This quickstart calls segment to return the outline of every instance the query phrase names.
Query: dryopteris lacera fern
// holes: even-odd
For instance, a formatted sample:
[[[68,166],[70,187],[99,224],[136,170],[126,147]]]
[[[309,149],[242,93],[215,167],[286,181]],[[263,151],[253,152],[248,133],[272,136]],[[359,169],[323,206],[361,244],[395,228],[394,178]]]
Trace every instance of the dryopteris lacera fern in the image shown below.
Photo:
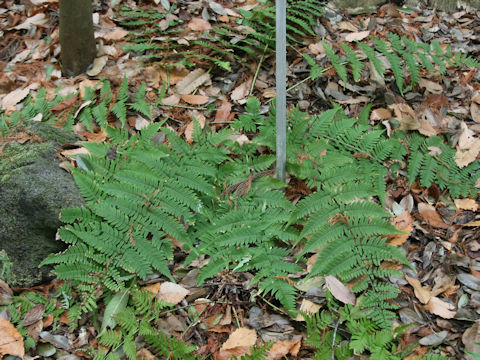
[[[178,36],[171,31],[172,38],[166,38],[164,32],[158,34],[157,22],[149,19],[152,10],[142,12],[140,9],[131,9],[125,6],[121,6],[118,16],[121,25],[141,29],[131,35],[136,44],[126,46],[124,50],[131,51],[144,55],[145,60],[156,61],[165,66],[183,65],[188,66],[196,66],[195,62],[189,61],[195,58],[200,61],[205,60],[228,71],[231,71],[230,62],[232,57],[242,63],[246,62],[245,55],[255,58],[261,53],[275,51],[275,5],[269,1],[261,1],[259,5],[250,10],[237,9],[241,16],[236,25],[213,25],[211,31],[207,32],[202,40],[191,41],[189,45],[184,46],[177,44]],[[324,3],[318,0],[302,0],[298,1],[287,1],[287,36],[290,43],[297,43],[302,39],[316,36],[313,29],[316,25],[316,19],[324,14],[323,7]],[[199,51],[195,48],[199,46],[209,51],[208,54]],[[160,19],[166,15],[160,13],[155,15],[154,19]],[[172,27],[182,22],[169,22]]]
[[[370,71],[374,71],[384,81],[387,74],[387,69],[391,70],[395,83],[401,94],[410,90],[419,82],[421,72],[444,74],[448,66],[462,67],[462,66],[476,68],[480,67],[480,62],[460,52],[453,54],[450,47],[444,49],[437,41],[427,44],[415,42],[404,36],[400,37],[393,33],[389,33],[386,40],[373,38],[371,43],[356,41],[357,48],[344,43],[340,44],[341,50],[339,54],[325,41],[322,42],[327,58],[344,84],[348,83],[348,65],[351,69],[352,77],[355,82],[359,81],[366,64],[370,62]],[[314,79],[322,76],[325,69],[320,66],[306,53],[305,58],[311,68],[310,76]],[[405,81],[408,74],[410,79],[409,84],[405,87]]]
[[[330,301],[326,304],[329,308],[312,315],[304,314],[307,336],[304,342],[316,349],[314,359],[330,359],[343,360],[350,359],[355,356],[366,356],[370,359],[377,360],[400,360],[408,357],[416,360],[427,359],[446,360],[446,358],[437,354],[427,354],[421,357],[410,355],[416,344],[410,344],[413,346],[402,347],[398,345],[399,336],[405,332],[410,325],[403,325],[393,329],[382,329],[364,314],[360,306],[353,306],[347,305],[342,309],[338,310],[338,306]]]
[[[117,325],[114,329],[108,329],[99,335],[99,344],[105,348],[96,352],[94,359],[121,359],[117,352],[120,347],[121,347],[127,359],[132,360],[138,359],[137,355],[138,349],[138,342],[134,339],[138,336],[142,336],[150,349],[159,358],[184,360],[182,359],[196,359],[194,354],[195,346],[186,344],[186,343],[174,337],[168,337],[151,325],[158,322],[161,312],[167,305],[157,301],[150,291],[144,290],[132,289],[127,306],[119,309],[113,316]]]

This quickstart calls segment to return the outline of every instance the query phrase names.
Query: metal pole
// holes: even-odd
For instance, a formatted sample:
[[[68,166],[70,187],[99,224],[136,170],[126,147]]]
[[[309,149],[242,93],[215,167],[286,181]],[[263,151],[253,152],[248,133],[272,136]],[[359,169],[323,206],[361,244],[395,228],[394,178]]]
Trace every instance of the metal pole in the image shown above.
[[[276,174],[277,178],[285,182],[286,150],[286,0],[276,0]]]

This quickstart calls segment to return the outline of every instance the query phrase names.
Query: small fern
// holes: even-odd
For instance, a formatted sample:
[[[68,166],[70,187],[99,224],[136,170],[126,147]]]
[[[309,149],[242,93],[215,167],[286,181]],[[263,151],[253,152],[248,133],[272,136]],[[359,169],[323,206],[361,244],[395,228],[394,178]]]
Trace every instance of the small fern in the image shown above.
[[[363,56],[359,57],[359,52],[349,45],[343,43],[339,45],[344,55],[337,55],[335,51],[327,42],[323,41],[325,53],[332,66],[344,84],[348,84],[347,64],[351,67],[354,82],[358,82],[367,61],[371,62],[373,68],[382,80],[386,80],[386,68],[379,56],[383,56],[389,64],[396,86],[402,95],[417,85],[420,79],[420,71],[425,70],[431,73],[443,74],[448,66],[476,68],[480,67],[480,62],[466,54],[460,52],[453,54],[450,48],[443,50],[439,43],[434,41],[430,44],[417,43],[410,40],[405,36],[400,37],[393,33],[388,33],[386,41],[374,37],[371,44],[357,40],[356,45]],[[305,59],[311,67],[310,78],[315,79],[322,76],[324,69],[317,64],[310,56],[306,55]],[[405,82],[407,74],[409,75],[409,85],[405,87]]]

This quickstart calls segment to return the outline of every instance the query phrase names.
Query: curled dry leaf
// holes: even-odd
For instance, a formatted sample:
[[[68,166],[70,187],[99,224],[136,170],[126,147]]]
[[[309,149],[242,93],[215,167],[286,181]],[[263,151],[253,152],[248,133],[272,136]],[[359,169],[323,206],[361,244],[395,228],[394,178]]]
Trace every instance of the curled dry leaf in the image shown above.
[[[0,356],[7,355],[11,355],[16,356],[22,358],[24,357],[24,345],[22,336],[14,326],[8,321],[0,317]]]
[[[426,304],[430,301],[431,297],[431,295],[430,290],[422,286],[419,280],[412,278],[405,274],[405,278],[414,289],[414,293],[417,298],[421,303]]]
[[[373,110],[370,115],[370,120],[375,121],[383,120],[388,119],[392,117],[392,115],[391,111],[385,108],[379,108]]]
[[[425,203],[419,203],[418,205],[418,209],[419,213],[425,222],[432,227],[445,229],[449,227],[443,220],[436,210],[435,207],[429,204]]]
[[[336,299],[346,304],[355,305],[356,303],[356,298],[352,291],[339,280],[333,276],[329,275],[325,277],[326,286],[328,289]]]
[[[295,357],[297,356],[301,346],[301,336],[296,336],[293,340],[287,339],[276,342],[270,349],[267,356],[267,360],[273,360],[282,359],[289,354]]]
[[[399,230],[405,232],[404,234],[393,234],[388,236],[388,243],[391,245],[397,246],[401,245],[406,242],[408,238],[413,230],[413,219],[408,209],[391,220],[392,224]]]
[[[107,55],[103,55],[105,56],[98,57],[94,59],[93,65],[92,69],[87,72],[87,75],[91,76],[95,76],[99,74],[105,66],[106,65],[108,60],[108,56]]]
[[[202,69],[196,69],[191,72],[175,86],[178,94],[185,95],[191,94],[196,88],[209,81],[211,76]]]

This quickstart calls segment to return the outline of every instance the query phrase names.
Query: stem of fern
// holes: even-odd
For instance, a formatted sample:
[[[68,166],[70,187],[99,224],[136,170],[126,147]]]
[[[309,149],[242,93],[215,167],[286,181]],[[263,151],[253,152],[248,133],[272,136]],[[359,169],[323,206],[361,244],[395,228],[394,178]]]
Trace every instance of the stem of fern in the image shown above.
[[[262,64],[265,57],[266,51],[268,49],[268,45],[265,45],[263,52],[256,70],[254,76],[251,86],[248,96],[249,97],[252,95],[254,88],[255,83],[257,78]]]

